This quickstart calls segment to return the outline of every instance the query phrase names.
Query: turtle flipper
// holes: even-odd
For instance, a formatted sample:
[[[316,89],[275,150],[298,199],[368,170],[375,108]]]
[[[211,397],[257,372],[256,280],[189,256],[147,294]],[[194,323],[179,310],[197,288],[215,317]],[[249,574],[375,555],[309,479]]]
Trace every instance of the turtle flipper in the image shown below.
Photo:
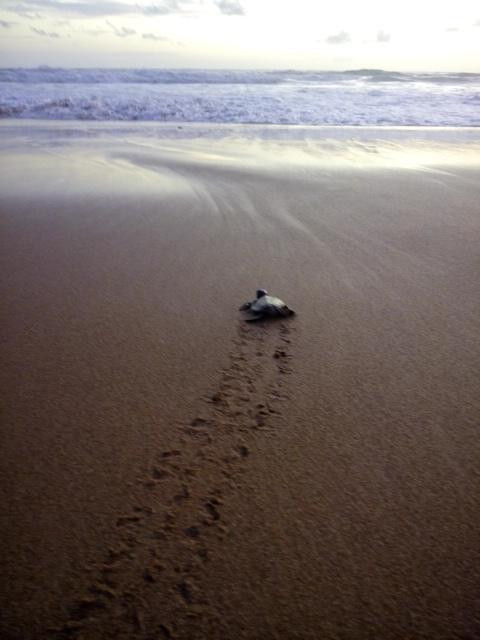
[[[256,315],[252,315],[247,318],[246,317],[246,322],[255,322],[264,319],[264,315],[262,314],[254,314]]]
[[[287,306],[285,304],[285,306],[278,310],[279,314],[284,318],[295,315],[295,311],[294,311]]]
[[[246,302],[240,306],[239,309],[240,311],[244,311],[249,310],[252,304],[251,302]]]

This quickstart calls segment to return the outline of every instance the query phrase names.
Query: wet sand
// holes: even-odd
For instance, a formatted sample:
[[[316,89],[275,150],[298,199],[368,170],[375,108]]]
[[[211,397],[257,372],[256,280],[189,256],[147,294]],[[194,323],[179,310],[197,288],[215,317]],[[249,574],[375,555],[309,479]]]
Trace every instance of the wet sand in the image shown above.
[[[340,143],[329,158],[325,145],[257,140],[64,139],[24,146],[15,139],[2,155],[2,387],[1,637],[6,639],[81,638],[273,639],[480,638],[480,471],[480,351],[478,253],[480,233],[480,164],[472,161],[472,146],[450,154],[451,146]],[[242,322],[237,308],[259,285],[282,297],[298,312],[294,320],[250,325]]]

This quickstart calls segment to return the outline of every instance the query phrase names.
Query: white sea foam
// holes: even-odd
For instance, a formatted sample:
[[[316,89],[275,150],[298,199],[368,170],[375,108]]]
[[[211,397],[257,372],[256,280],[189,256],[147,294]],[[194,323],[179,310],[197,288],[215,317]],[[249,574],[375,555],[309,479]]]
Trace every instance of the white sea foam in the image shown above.
[[[0,69],[0,117],[11,118],[78,120],[156,121],[182,123],[222,123],[312,125],[359,125],[480,126],[480,74],[412,74],[367,70],[344,72],[254,71],[116,69],[60,69],[41,67],[35,69]]]

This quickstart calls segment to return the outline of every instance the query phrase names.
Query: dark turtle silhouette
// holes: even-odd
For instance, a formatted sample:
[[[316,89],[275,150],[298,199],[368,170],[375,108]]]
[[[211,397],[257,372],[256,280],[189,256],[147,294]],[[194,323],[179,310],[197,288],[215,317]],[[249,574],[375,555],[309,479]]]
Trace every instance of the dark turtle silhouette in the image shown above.
[[[256,299],[250,302],[244,303],[240,308],[240,310],[248,312],[250,314],[246,321],[251,322],[258,321],[267,318],[285,318],[293,315],[296,313],[291,309],[280,299],[276,297],[268,295],[267,291],[263,289],[258,289],[256,292]]]

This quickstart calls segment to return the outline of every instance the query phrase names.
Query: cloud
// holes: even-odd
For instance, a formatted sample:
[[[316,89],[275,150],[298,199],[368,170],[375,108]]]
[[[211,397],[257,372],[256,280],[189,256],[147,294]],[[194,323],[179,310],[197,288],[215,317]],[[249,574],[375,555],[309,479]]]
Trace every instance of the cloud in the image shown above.
[[[113,0],[101,0],[97,2],[66,0],[68,1],[52,0],[21,0],[21,2],[16,2],[11,5],[10,9],[18,13],[27,11],[30,8],[50,10],[60,13],[71,15],[77,15],[85,17],[95,17],[132,14],[157,15],[164,15],[172,13],[178,13],[182,11],[179,0],[161,0],[154,4],[143,6],[134,3],[120,2]],[[184,3],[189,4],[193,0],[184,0]]]
[[[340,31],[339,33],[329,36],[325,39],[328,44],[344,44],[350,42],[351,40],[350,34],[344,31]]]
[[[166,41],[169,39],[167,38],[162,36],[158,36],[152,33],[143,33],[142,36],[143,39],[155,41]]]
[[[480,19],[478,20],[473,24],[475,25],[473,26],[480,27]]]
[[[10,28],[16,24],[15,22],[11,22],[3,20],[0,20],[0,27],[8,29],[9,28]]]
[[[215,0],[215,4],[221,12],[225,15],[245,15],[245,12],[239,0]]]
[[[31,31],[41,36],[51,38],[60,38],[60,34],[56,32],[48,32],[42,29],[34,28],[36,27],[31,27]]]
[[[458,27],[448,27],[447,29],[446,27],[446,32],[457,32],[459,31]]]
[[[23,18],[31,20],[35,20],[42,19],[43,16],[37,12],[32,12],[25,6],[21,4],[14,4],[5,7],[8,11],[17,14]]]
[[[114,34],[115,35],[122,38],[131,36],[136,34],[136,30],[130,28],[124,27],[116,27],[115,25],[108,21],[106,21],[106,23],[112,30]]]
[[[177,13],[181,11],[181,7],[179,5],[178,0],[164,0],[160,3],[154,4],[148,6],[143,9],[143,13],[153,16],[158,15],[167,15],[171,13]]]
[[[29,10],[27,8],[44,9],[49,9],[55,12],[92,17],[96,17],[106,15],[117,15],[132,12],[134,5],[129,5],[119,2],[102,1],[93,3],[85,2],[61,2],[57,0],[22,0],[22,2],[14,4],[14,8],[17,12]],[[135,10],[139,10],[136,6]]]
[[[391,35],[382,30],[377,31],[377,36],[376,38],[377,42],[381,43],[385,43],[390,41],[391,37]]]

